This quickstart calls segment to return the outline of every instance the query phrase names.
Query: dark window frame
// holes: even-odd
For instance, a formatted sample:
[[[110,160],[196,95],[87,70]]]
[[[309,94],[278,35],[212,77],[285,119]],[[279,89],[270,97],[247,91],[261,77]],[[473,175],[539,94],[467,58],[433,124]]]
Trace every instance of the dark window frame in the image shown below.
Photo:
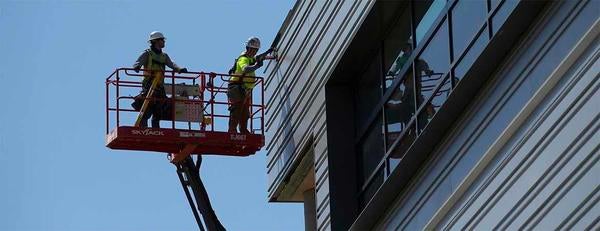
[[[491,38],[494,36],[491,21],[494,16],[507,0],[503,0],[492,10],[490,0],[486,0],[486,16],[479,26],[476,33],[472,36],[466,46],[459,55],[455,57],[452,34],[453,29],[451,12],[458,2],[463,0],[449,0],[444,7],[421,42],[415,47],[417,36],[412,36],[413,43],[412,47],[414,52],[410,56],[407,62],[411,65],[405,65],[401,70],[388,88],[382,85],[383,91],[383,96],[363,126],[357,127],[357,133],[355,144],[361,143],[365,138],[369,131],[375,123],[378,115],[382,115],[385,124],[386,118],[385,111],[385,104],[391,97],[394,91],[404,80],[409,72],[409,68],[411,68],[413,79],[415,74],[415,64],[416,58],[420,56],[433,39],[438,30],[446,23],[448,27],[448,46],[450,58],[450,64],[444,75],[435,86],[431,95],[424,99],[422,104],[417,104],[417,96],[413,94],[414,105],[418,105],[413,116],[406,125],[408,129],[404,129],[396,139],[391,142],[391,146],[385,149],[385,154],[376,167],[368,174],[370,177],[359,185],[359,193],[361,196],[372,182],[379,171],[384,167],[384,183],[389,174],[396,168],[390,170],[390,155],[394,151],[410,129],[415,129],[416,135],[415,139],[409,146],[413,145],[422,133],[416,125],[418,122],[418,116],[426,110],[427,104],[432,102],[436,95],[449,78],[451,86],[450,96],[460,81],[456,81],[454,74],[454,70],[461,62],[471,49],[481,34],[487,32],[488,39],[484,48],[489,44]],[[410,1],[409,6],[410,10],[411,32],[414,35],[416,28],[414,20],[414,1]],[[384,138],[388,133],[388,129],[384,125]],[[429,124],[428,122],[421,130],[425,129]],[[413,87],[416,87],[416,81],[413,81]],[[385,147],[388,141],[384,141]],[[385,84],[385,80],[381,83]]]

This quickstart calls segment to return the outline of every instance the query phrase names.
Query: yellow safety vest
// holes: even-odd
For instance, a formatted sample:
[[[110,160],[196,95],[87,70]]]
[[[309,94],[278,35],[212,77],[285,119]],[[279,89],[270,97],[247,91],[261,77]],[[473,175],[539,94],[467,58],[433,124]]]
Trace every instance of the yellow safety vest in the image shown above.
[[[147,49],[146,51],[149,55],[147,63],[144,68],[144,69],[148,69],[152,71],[145,71],[144,74],[145,77],[143,81],[143,84],[147,82],[152,80],[155,77],[159,78],[163,78],[164,77],[164,73],[167,57],[164,53],[158,54],[151,50],[152,49]],[[162,85],[163,83],[161,80],[160,84]]]
[[[254,88],[256,80],[256,79],[252,77],[255,77],[255,73],[254,71],[247,73],[244,74],[243,70],[246,66],[251,65],[255,65],[256,61],[254,57],[248,57],[244,54],[241,54],[236,61],[236,66],[235,70],[234,75],[238,75],[243,76],[244,88],[249,89],[250,89]],[[230,80],[232,83],[240,82],[240,77],[234,76],[232,76]]]

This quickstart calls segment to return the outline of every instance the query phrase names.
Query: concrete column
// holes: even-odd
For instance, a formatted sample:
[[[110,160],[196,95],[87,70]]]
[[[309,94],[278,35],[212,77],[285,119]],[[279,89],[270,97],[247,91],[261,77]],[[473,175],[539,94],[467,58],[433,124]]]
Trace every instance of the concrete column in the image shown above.
[[[304,208],[305,230],[308,231],[315,231],[317,230],[316,221],[316,207],[315,194],[315,190],[316,189],[312,188],[303,193],[304,201]]]

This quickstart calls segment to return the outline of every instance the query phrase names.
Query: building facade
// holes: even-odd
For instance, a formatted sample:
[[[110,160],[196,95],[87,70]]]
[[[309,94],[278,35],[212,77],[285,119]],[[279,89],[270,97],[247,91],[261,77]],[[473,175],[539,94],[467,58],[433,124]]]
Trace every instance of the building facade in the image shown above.
[[[266,116],[268,195],[270,202],[304,202],[306,230],[314,230],[529,229],[600,229],[600,163],[600,60],[600,0],[530,1],[506,0],[433,0],[421,1],[399,0],[298,0],[280,29],[279,60],[268,63],[266,69]]]

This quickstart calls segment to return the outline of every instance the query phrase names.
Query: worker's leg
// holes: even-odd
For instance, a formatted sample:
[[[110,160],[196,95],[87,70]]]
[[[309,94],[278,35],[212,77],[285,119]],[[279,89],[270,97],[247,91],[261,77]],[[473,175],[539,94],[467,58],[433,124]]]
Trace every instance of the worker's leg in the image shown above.
[[[238,120],[235,118],[234,117],[234,113],[231,109],[230,114],[228,128],[228,132],[231,133],[236,133],[237,131]],[[232,106],[233,108],[233,105]]]
[[[228,88],[228,93],[227,93],[229,100],[231,104],[229,108],[230,114],[229,121],[229,125],[228,132],[233,133],[237,132],[237,127],[240,122],[241,112],[242,107],[243,93],[240,85],[231,84]]]
[[[245,93],[245,95],[241,109],[240,128],[240,133],[245,134],[246,134],[250,133],[248,129],[248,121],[250,116],[250,112],[251,106],[250,108],[252,94],[251,90],[247,90],[243,93]]]
[[[148,120],[152,115],[153,100],[148,102],[149,103],[146,109],[143,113],[141,119],[140,125],[138,125],[142,128],[148,127]],[[145,97],[147,96],[148,89],[143,89],[141,93],[139,93]],[[143,100],[146,98],[142,99]],[[149,95],[148,97],[150,97]]]
[[[152,106],[152,121],[151,119],[152,124],[152,128],[160,128],[160,120],[162,119],[163,109],[165,104],[168,103],[166,94],[164,87],[160,86],[155,92],[154,97],[155,98],[154,102]]]
[[[248,134],[249,132],[249,131],[247,126],[249,117],[249,111],[247,107],[242,107],[242,115],[240,119],[240,133],[244,134]]]
[[[142,113],[141,118],[140,127],[144,128],[148,127],[148,120],[152,115],[153,102],[151,99],[148,101],[148,105],[146,108]],[[143,95],[142,102],[146,100],[147,98],[151,98],[154,96],[149,96],[148,93],[150,90],[152,83],[152,78],[147,77],[146,76],[142,82],[142,90],[140,93],[141,97]],[[141,104],[140,107],[142,107]]]
[[[153,103],[151,102],[149,102],[149,104],[146,110],[143,112],[140,124],[139,126],[142,128],[144,128],[148,127],[148,120],[151,116],[152,115],[152,111]]]

